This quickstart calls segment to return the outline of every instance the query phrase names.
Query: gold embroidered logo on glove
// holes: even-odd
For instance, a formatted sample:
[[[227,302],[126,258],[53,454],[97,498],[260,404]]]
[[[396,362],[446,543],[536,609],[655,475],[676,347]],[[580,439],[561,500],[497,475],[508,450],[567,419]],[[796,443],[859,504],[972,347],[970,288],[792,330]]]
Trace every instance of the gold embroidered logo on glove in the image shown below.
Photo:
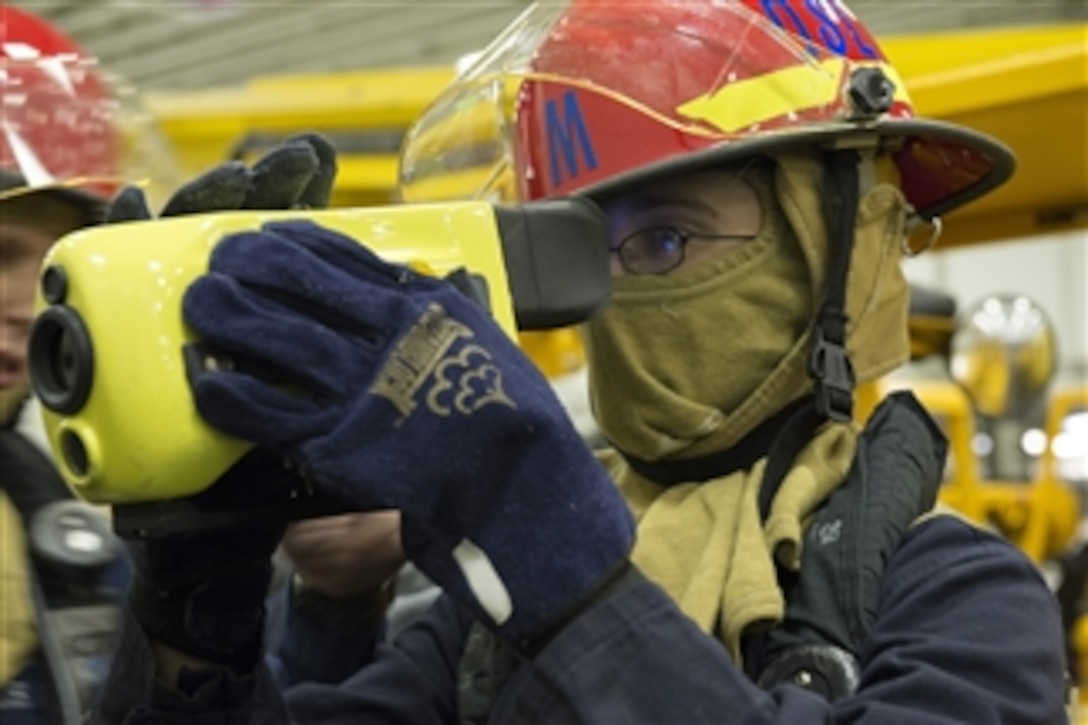
[[[401,425],[417,408],[417,397],[426,389],[424,396],[427,409],[441,417],[448,417],[455,411],[467,417],[490,403],[518,407],[503,389],[501,371],[494,363],[490,351],[478,344],[468,342],[475,336],[472,329],[447,315],[442,305],[433,302],[398,342],[368,392],[389,399],[402,414],[394,425]]]

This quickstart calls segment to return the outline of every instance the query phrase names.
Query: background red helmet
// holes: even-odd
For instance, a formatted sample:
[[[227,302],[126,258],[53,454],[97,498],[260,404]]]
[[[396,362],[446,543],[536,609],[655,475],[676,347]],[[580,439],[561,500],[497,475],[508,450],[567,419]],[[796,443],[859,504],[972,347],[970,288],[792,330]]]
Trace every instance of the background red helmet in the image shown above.
[[[466,182],[465,171],[476,168],[477,196],[512,190],[519,200],[579,193],[605,197],[658,175],[719,164],[757,153],[779,152],[793,145],[851,143],[878,145],[894,159],[905,195],[920,216],[935,216],[963,204],[1002,183],[1013,171],[1013,154],[997,141],[958,126],[916,118],[904,85],[869,32],[839,0],[723,0],[700,2],[685,0],[576,0],[532,6],[517,19],[422,117],[406,141],[402,162],[402,187],[408,200],[439,188],[437,177]]]
[[[155,134],[148,135],[148,118],[133,101],[134,96],[108,76],[74,41],[34,14],[8,5],[0,5],[0,199],[41,189],[60,194],[91,209],[113,194],[121,183],[135,183],[172,168],[170,156]]]

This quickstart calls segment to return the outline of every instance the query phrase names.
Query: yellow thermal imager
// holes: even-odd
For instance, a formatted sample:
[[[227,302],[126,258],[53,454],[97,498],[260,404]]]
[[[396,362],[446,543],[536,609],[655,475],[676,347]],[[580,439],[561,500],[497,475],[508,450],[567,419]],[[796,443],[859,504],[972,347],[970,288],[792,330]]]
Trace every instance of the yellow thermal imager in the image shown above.
[[[483,202],[458,202],[312,211],[252,211],[224,212],[102,226],[79,231],[60,240],[46,256],[39,279],[39,307],[30,342],[30,373],[41,403],[48,436],[63,477],[79,496],[94,503],[123,504],[177,500],[203,492],[251,449],[251,445],[216,432],[201,419],[192,400],[186,365],[202,364],[191,353],[200,343],[182,321],[181,302],[187,286],[207,269],[210,252],[225,235],[258,228],[269,221],[305,218],[357,240],[388,261],[407,264],[426,273],[469,280],[476,297],[487,304],[497,323],[513,337],[519,329],[545,329],[584,321],[607,301],[608,292],[608,245],[603,214],[587,200],[562,199],[505,207]]]

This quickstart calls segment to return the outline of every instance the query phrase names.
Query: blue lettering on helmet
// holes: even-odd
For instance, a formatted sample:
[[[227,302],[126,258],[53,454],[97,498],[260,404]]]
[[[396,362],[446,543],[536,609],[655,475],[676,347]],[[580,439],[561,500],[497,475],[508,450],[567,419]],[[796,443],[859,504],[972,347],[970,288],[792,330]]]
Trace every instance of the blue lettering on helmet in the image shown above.
[[[814,51],[814,45],[822,46],[836,54],[858,58],[880,59],[879,51],[866,41],[865,35],[853,16],[840,0],[806,0],[802,3],[795,0],[760,0],[764,15],[780,28],[798,36],[808,47],[810,52]]]
[[[566,172],[572,179],[580,175],[579,155],[581,156],[586,170],[595,170],[598,165],[592,142],[581,111],[576,93],[571,90],[564,93],[562,112],[556,100],[548,100],[545,104],[545,118],[547,130],[547,143],[552,184],[556,186],[560,185],[563,179],[560,163],[560,154],[565,164]]]
[[[842,56],[847,54],[849,49],[846,36],[843,31],[842,15],[832,15],[833,9],[822,7],[820,0],[806,0],[805,4],[811,15],[817,22],[818,34],[823,45],[836,54]],[[841,21],[835,21],[837,16]]]

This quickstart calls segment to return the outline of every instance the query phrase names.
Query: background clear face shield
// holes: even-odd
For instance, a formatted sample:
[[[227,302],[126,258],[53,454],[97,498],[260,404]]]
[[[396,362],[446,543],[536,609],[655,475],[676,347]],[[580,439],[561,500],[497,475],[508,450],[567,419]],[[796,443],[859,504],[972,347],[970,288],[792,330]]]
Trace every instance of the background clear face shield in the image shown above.
[[[39,56],[32,47],[9,43],[4,46],[7,56],[0,61],[0,200],[46,190],[92,206],[108,200],[124,183],[143,186],[153,201],[162,200],[180,178],[169,144],[133,89],[104,72],[95,61],[74,55]]]
[[[498,37],[419,120],[406,138],[401,160],[400,193],[405,201],[463,198],[525,200],[580,193],[605,197],[659,175],[726,163],[752,154],[781,152],[793,145],[832,144],[859,139],[894,158],[906,198],[922,216],[937,215],[993,188],[1012,172],[1012,155],[1000,143],[964,129],[917,118],[900,78],[863,25],[839,2],[776,4],[771,10],[755,0],[696,3],[668,0],[638,3],[638,7],[599,0],[533,5]]]

